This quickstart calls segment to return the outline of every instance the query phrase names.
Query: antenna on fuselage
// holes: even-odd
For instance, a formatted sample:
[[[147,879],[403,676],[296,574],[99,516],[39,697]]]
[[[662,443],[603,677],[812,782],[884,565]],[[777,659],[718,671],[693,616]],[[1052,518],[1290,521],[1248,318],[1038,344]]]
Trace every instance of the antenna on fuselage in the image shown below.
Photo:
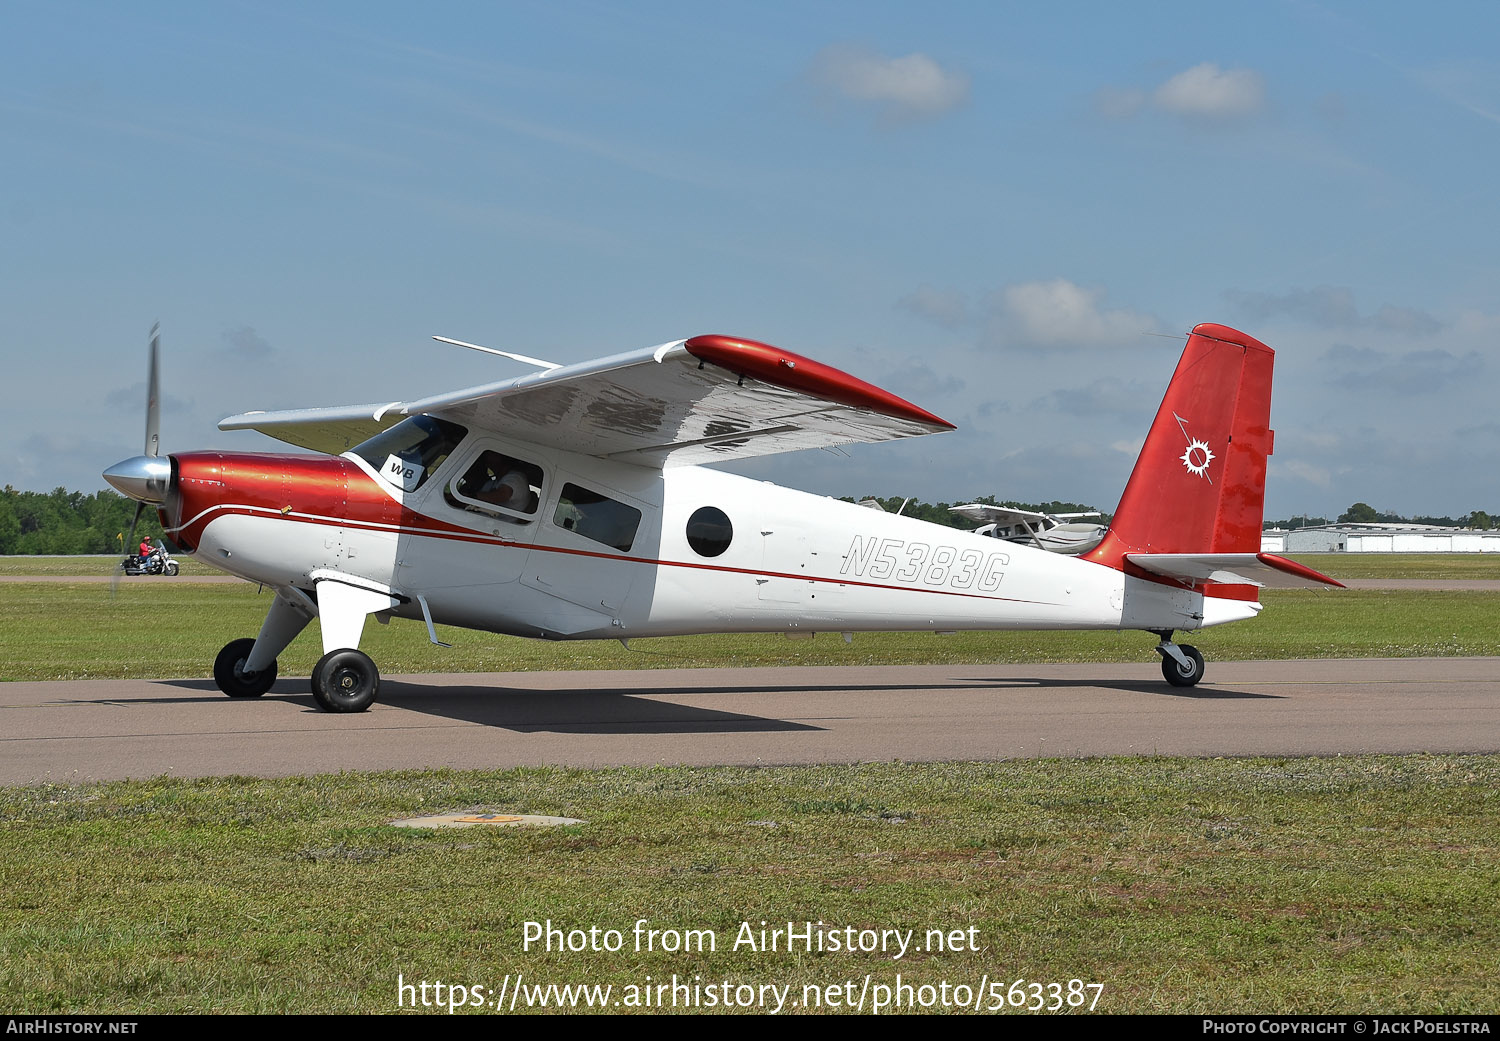
[[[433,335],[432,339],[438,341],[471,349],[482,352],[500,356],[526,364],[538,366],[546,370],[561,368],[560,364],[550,362],[502,350],[487,347],[442,336]]]

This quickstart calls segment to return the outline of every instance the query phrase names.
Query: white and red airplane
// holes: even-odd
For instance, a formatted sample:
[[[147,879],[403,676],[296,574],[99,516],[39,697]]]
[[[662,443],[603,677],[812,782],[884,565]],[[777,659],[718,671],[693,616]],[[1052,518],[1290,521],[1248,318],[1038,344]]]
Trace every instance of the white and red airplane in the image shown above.
[[[358,647],[366,617],[422,619],[436,644],[435,623],[544,639],[619,639],[712,632],[817,632],[1059,629],[1140,630],[1156,635],[1166,681],[1188,687],[1203,678],[1204,658],[1172,635],[1256,616],[1259,585],[1340,585],[1293,561],[1260,552],[1264,482],[1274,436],[1269,426],[1273,350],[1237,330],[1205,323],[1191,335],[1112,521],[1098,545],[1076,556],[1059,554],[741,478],[699,464],[767,454],[944,432],[953,425],[888,392],[816,361],[759,342],[709,334],[567,367],[511,355],[541,368],[533,374],[421,400],[238,415],[220,422],[220,429],[253,429],[322,454],[158,453],[157,342],[153,331],[145,453],[104,471],[111,485],[155,508],[174,546],[215,567],[275,589],[260,635],[229,642],[213,665],[217,685],[231,697],[259,697],[277,678],[276,657],[316,616],[325,652],[311,674],[312,693],[327,711],[364,711],[378,697],[379,669]]]

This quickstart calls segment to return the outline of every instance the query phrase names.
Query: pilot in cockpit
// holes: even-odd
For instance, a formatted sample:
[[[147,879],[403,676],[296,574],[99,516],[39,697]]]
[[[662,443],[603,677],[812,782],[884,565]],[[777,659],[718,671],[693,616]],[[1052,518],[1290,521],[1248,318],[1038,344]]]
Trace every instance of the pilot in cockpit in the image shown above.
[[[519,469],[511,469],[499,478],[491,477],[483,482],[479,489],[473,494],[476,499],[519,512],[530,513],[536,509],[535,499],[528,477]]]

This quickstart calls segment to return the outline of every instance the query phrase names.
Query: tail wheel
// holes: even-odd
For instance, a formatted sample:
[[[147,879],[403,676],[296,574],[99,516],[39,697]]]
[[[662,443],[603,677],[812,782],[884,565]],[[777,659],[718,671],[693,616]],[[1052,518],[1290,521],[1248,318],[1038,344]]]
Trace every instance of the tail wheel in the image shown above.
[[[1205,660],[1196,648],[1189,645],[1177,645],[1177,649],[1189,660],[1186,668],[1168,655],[1163,654],[1162,665],[1163,676],[1172,686],[1184,687],[1196,686],[1203,677],[1205,670]]]
[[[355,649],[344,648],[331,651],[323,656],[314,668],[311,678],[313,694],[320,707],[327,711],[344,713],[365,711],[376,701],[379,688],[379,672],[373,660],[367,655]]]
[[[221,691],[233,698],[260,697],[271,687],[278,675],[275,660],[266,668],[254,673],[246,673],[243,667],[257,641],[249,637],[227,643],[216,658],[213,669],[215,682]]]

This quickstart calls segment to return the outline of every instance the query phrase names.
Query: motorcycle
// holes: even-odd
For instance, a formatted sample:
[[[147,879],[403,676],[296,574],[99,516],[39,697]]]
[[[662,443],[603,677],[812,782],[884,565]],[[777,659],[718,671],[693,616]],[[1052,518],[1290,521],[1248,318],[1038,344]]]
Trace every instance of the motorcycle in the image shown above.
[[[179,573],[179,565],[167,552],[164,548],[156,548],[144,558],[138,555],[127,556],[120,564],[121,572],[127,576],[156,575],[174,576]]]

